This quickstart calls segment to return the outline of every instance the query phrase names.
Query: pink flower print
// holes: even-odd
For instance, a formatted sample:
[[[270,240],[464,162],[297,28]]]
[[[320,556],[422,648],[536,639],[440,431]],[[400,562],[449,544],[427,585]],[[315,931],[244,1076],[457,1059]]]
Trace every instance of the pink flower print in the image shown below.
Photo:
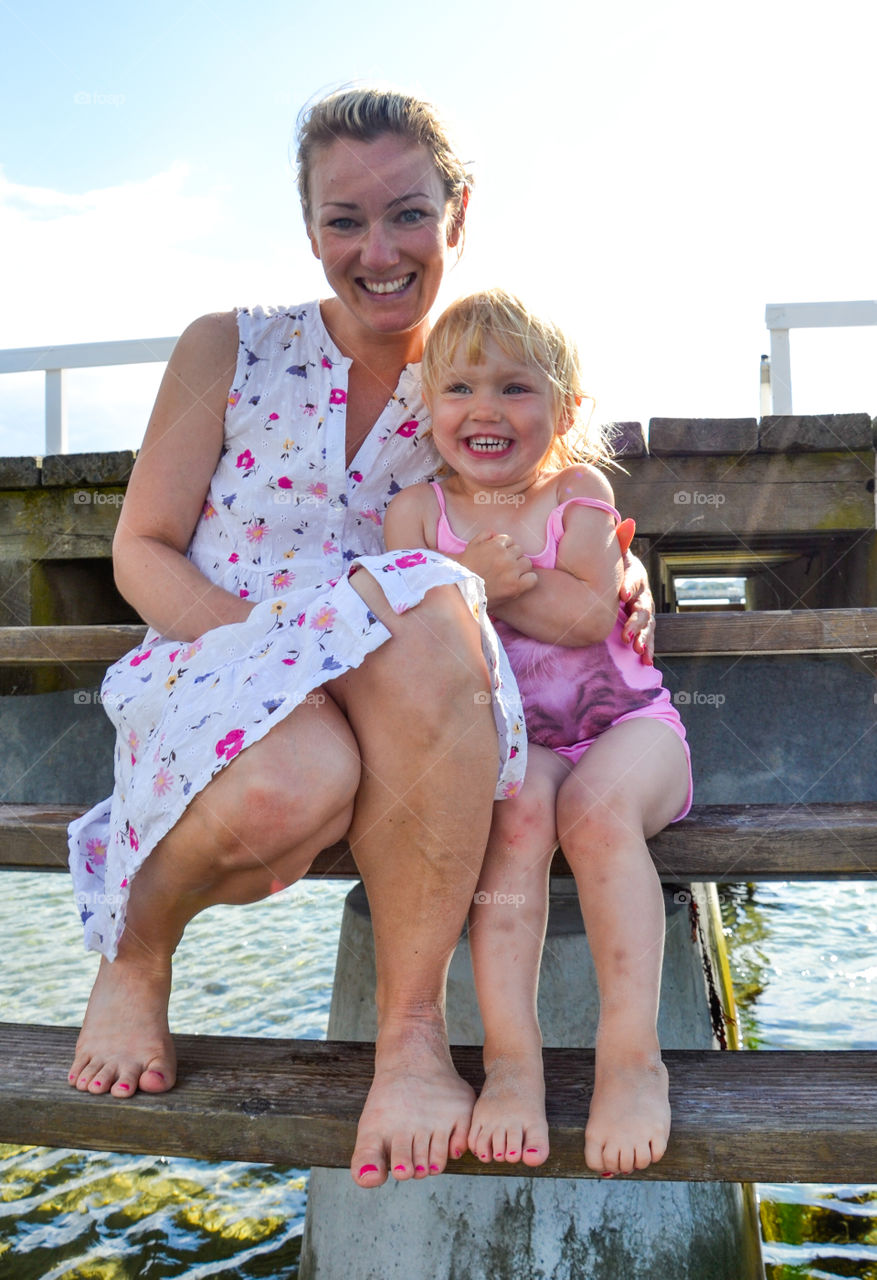
[[[89,839],[86,843],[86,851],[89,862],[99,865],[105,864],[107,849],[105,842],[96,837]]]
[[[398,568],[403,569],[414,567],[418,565],[427,563],[426,556],[421,552],[416,552],[398,558],[394,561]]]
[[[314,497],[318,499],[325,499],[328,495],[328,488],[326,483],[322,482],[313,482],[307,486],[307,491]]]
[[[509,799],[514,798],[518,793],[520,791],[521,785],[520,781],[507,783],[504,788],[504,798]]]
[[[248,597],[250,593],[248,589],[242,588],[239,591],[239,597],[244,598]]]
[[[316,405],[309,402],[299,407],[306,416],[314,416],[317,411]]]
[[[360,514],[364,519],[372,521],[379,528],[382,522],[379,512],[373,508],[367,508],[360,511]]]
[[[139,850],[139,838],[134,828],[129,826],[128,835],[130,847],[135,851]]]
[[[217,742],[215,746],[215,750],[218,757],[224,757],[228,762],[242,749],[245,731],[242,727],[231,731],[222,739]]]
[[[131,659],[129,665],[136,666],[145,661],[151,656],[151,648],[145,652],[137,655]]]
[[[296,619],[296,626],[302,627],[304,623],[306,615],[303,611]]]
[[[332,362],[323,354],[321,362],[321,366],[326,369],[332,368]]]
[[[163,765],[153,779],[153,793],[158,796],[163,796],[169,792],[173,784],[173,776]]]
[[[272,578],[272,586],[275,591],[283,590],[289,587],[293,576],[289,570],[275,572]]]
[[[242,394],[238,391],[232,391],[228,397],[228,402],[229,406],[234,407],[239,403]]]
[[[181,662],[189,662],[199,652],[202,647],[203,642],[200,637],[179,651]]]
[[[277,481],[278,487],[284,489],[289,490],[293,488],[293,482],[291,478],[286,476],[280,476]]]
[[[419,424],[416,418],[405,422],[398,428],[396,433],[404,437],[408,438],[412,436],[416,433]]]
[[[337,404],[335,405],[345,404],[347,399],[347,394],[342,388],[333,388],[330,393],[330,404]]]
[[[246,530],[246,536],[249,542],[260,542],[269,531],[269,528],[263,524],[254,524],[248,526]]]
[[[356,483],[361,483],[363,479],[362,473],[358,471],[352,471],[350,474],[352,480]]]
[[[237,563],[240,558],[238,552],[232,552],[228,558],[228,562],[233,564]]]
[[[279,415],[273,411],[269,416],[268,421],[279,421]]]
[[[322,544],[322,549],[324,554],[329,555],[336,553],[339,549],[337,545],[333,540],[329,539]]]
[[[248,469],[253,467],[255,463],[255,459],[249,449],[245,449],[237,458],[236,465],[239,468]]]
[[[203,504],[202,514],[205,519],[209,519],[213,517],[217,514],[215,508],[211,502],[208,500]]]
[[[320,631],[325,631],[331,627],[337,613],[336,609],[327,605],[323,605],[310,623],[311,628]]]

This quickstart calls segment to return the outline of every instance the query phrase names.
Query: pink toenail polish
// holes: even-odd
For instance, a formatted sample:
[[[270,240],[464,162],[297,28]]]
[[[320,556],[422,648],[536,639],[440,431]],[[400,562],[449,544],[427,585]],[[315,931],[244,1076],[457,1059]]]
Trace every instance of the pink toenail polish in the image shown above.
[[[612,1179],[614,1176],[614,1174],[606,1172],[601,1175],[603,1179]]]
[[[415,1165],[415,1172],[425,1172],[425,1167],[421,1165],[417,1165],[416,1167]]]
[[[131,1086],[127,1083],[123,1082],[119,1082],[119,1088],[123,1090],[129,1091]]]
[[[378,1172],[378,1167],[372,1164],[368,1164],[360,1168],[358,1176],[362,1177],[365,1174],[371,1172]]]
[[[403,1164],[398,1164],[400,1165],[395,1166],[393,1171],[396,1172],[402,1171],[403,1172],[407,1171],[407,1166]]]
[[[93,1082],[96,1087],[101,1087],[101,1082],[100,1080],[96,1080]]]
[[[525,1150],[528,1152],[526,1153],[538,1153],[539,1148],[529,1148]]]
[[[517,1151],[510,1151],[506,1154],[510,1157],[516,1156],[518,1154]]]
[[[439,1170],[439,1166],[434,1164],[429,1165],[430,1172],[438,1172]]]
[[[458,1149],[454,1149],[453,1154],[453,1155],[455,1159],[459,1159],[461,1155],[461,1151]]]

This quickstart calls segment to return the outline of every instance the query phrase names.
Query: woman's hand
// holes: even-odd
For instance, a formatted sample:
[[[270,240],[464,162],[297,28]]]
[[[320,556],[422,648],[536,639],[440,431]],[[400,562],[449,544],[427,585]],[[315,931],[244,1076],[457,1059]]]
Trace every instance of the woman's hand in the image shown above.
[[[538,579],[531,562],[509,535],[481,531],[467,545],[466,550],[456,557],[462,565],[484,579],[488,605],[492,610],[509,601],[514,600],[535,587]]]
[[[627,620],[622,634],[625,643],[631,643],[634,651],[640,654],[645,665],[654,666],[655,608],[645,569],[640,560],[628,552],[624,559],[624,576],[619,596],[627,614]]]

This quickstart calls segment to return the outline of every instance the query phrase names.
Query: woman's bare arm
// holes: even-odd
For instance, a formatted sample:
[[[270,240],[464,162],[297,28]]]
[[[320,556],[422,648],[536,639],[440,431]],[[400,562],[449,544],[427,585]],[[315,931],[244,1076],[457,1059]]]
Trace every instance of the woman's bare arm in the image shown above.
[[[210,582],[185,556],[221,452],[228,393],[234,377],[239,334],[234,313],[203,316],[185,330],[171,356],[128,487],[113,543],[115,579],[119,590],[149,624],[171,639],[192,640],[213,627],[245,619],[253,605]]]

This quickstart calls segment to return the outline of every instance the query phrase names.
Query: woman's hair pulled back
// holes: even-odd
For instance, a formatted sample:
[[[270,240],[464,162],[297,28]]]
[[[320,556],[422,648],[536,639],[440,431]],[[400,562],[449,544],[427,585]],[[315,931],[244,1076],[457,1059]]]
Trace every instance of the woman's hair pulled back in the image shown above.
[[[296,142],[297,181],[306,224],[311,222],[310,183],[314,154],[340,138],[370,142],[387,133],[394,134],[415,144],[424,146],[430,153],[443,184],[447,199],[455,214],[461,213],[464,189],[472,186],[472,178],[465,164],[458,156],[445,124],[431,104],[398,90],[374,88],[346,88],[335,92],[304,108],[297,121]]]
[[[579,357],[575,343],[552,321],[534,314],[515,296],[498,288],[475,293],[452,303],[438,319],[429,336],[424,351],[421,370],[424,395],[428,404],[458,360],[477,365],[483,360],[486,342],[491,338],[511,358],[524,365],[537,368],[547,377],[553,392],[556,436],[546,462],[559,468],[585,461],[605,465],[613,463],[609,438],[612,430],[593,423],[592,414],[582,414],[583,400],[594,401],[583,389]]]

